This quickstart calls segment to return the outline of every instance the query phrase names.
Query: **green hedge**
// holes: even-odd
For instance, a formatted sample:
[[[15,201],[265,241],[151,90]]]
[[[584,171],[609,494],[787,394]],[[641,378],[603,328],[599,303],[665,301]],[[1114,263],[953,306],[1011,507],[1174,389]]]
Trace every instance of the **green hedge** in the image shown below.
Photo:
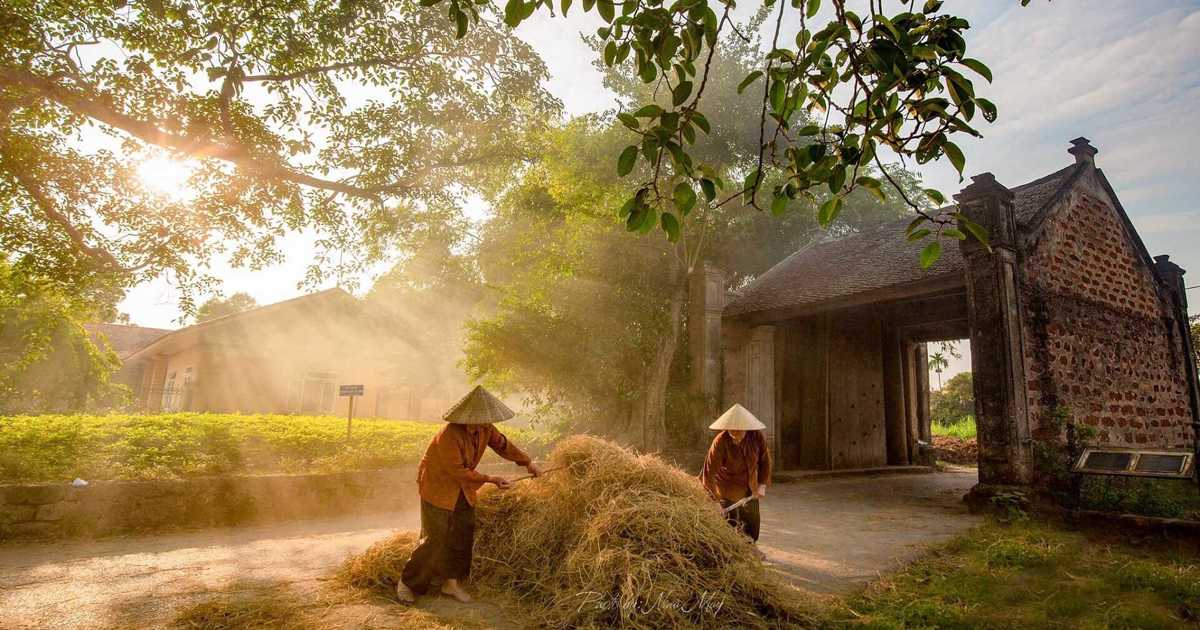
[[[321,472],[401,467],[417,464],[430,438],[442,427],[442,423],[355,418],[351,441],[345,439],[346,421],[344,417],[322,416],[207,414],[179,413],[155,415],[55,415],[0,417],[0,482],[70,480],[76,477],[87,479],[153,479],[216,475]],[[546,451],[553,437],[547,433],[504,427],[505,433],[524,449],[535,455]]]

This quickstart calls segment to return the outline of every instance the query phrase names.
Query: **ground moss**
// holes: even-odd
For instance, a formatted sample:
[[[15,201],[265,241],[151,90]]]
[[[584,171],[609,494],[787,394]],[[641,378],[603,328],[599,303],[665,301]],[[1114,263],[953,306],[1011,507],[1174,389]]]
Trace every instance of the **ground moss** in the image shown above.
[[[1200,556],[1194,542],[1142,541],[1135,545],[1119,534],[1076,531],[1052,523],[1025,520],[1007,525],[994,521],[935,549],[914,564],[846,599],[843,610],[833,615],[830,626],[846,622],[870,628],[1185,628],[1200,623]]]

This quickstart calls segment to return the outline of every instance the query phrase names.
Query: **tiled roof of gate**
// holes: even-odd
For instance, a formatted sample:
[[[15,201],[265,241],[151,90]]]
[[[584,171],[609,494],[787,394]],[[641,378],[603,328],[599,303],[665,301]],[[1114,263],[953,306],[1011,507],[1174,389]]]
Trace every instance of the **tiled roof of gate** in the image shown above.
[[[959,247],[953,242],[945,243],[941,257],[930,269],[921,269],[918,255],[925,242],[909,243],[903,236],[904,229],[911,220],[911,216],[840,239],[815,242],[802,248],[773,267],[740,292],[725,308],[724,316],[735,316],[776,309],[810,305],[865,292],[961,273],[965,268]],[[1039,210],[1054,199],[1059,189],[1076,169],[1076,164],[1013,189],[1015,215],[1022,225],[1031,220]],[[953,210],[952,205],[941,212]]]

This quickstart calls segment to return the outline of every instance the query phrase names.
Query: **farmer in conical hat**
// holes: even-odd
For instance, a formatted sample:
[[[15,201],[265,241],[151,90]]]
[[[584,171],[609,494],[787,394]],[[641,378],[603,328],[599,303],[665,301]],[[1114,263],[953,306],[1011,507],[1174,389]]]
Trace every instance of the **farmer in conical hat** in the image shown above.
[[[760,527],[759,498],[765,495],[771,474],[771,456],[762,432],[766,427],[754,415],[739,404],[735,404],[708,428],[720,431],[714,439],[707,454],[700,477],[701,482],[712,497],[720,502],[722,509],[727,509],[749,497],[749,500],[726,512],[727,521],[754,541],[758,540]]]
[[[478,489],[488,482],[505,489],[512,484],[507,479],[483,474],[475,470],[486,449],[490,448],[502,457],[524,467],[535,477],[542,473],[524,452],[510,442],[493,424],[513,417],[515,413],[482,387],[476,387],[442,417],[448,424],[433,438],[419,464],[418,483],[421,500],[422,540],[403,569],[396,591],[401,602],[414,602],[416,594],[425,594],[435,580],[444,580],[441,592],[464,602],[471,601],[459,581],[469,577],[474,535],[474,506]]]

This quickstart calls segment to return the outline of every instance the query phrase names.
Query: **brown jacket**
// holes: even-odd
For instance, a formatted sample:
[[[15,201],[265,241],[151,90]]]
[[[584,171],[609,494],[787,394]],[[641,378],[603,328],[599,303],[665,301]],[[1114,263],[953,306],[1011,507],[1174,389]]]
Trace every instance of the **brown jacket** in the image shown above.
[[[765,441],[759,432],[748,432],[740,444],[736,443],[726,431],[722,431],[714,439],[706,457],[700,477],[701,483],[713,498],[735,501],[739,500],[754,492],[760,484],[769,486],[771,473],[771,457]]]
[[[442,509],[453,511],[460,491],[473,507],[478,489],[488,481],[489,477],[475,470],[485,451],[489,447],[502,457],[522,466],[527,466],[531,460],[526,454],[514,445],[493,425],[480,425],[480,430],[475,436],[471,436],[464,425],[451,423],[446,425],[432,440],[419,464],[418,475],[419,494],[422,500]]]

